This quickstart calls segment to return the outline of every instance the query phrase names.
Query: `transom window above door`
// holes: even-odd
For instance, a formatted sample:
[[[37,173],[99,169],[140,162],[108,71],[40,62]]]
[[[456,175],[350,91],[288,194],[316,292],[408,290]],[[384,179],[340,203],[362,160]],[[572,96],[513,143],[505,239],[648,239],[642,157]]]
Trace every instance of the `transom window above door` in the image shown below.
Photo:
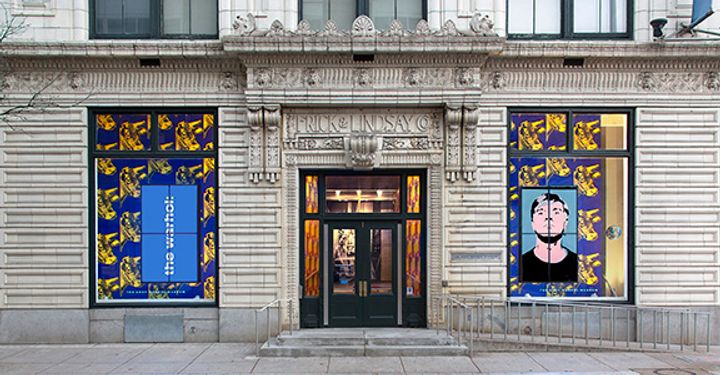
[[[631,28],[632,2],[627,0],[507,0],[508,37],[516,39],[622,39],[631,37]]]
[[[171,39],[176,38],[199,39],[213,39],[218,37],[218,7],[217,0],[91,0],[91,32],[92,38],[124,38]]]
[[[340,30],[349,30],[354,19],[361,15],[367,15],[372,18],[376,28],[382,30],[387,29],[393,19],[399,19],[406,28],[414,28],[418,21],[426,18],[426,0],[300,0],[300,7],[301,11],[300,18],[308,21],[314,29],[322,29],[328,19],[333,19]]]

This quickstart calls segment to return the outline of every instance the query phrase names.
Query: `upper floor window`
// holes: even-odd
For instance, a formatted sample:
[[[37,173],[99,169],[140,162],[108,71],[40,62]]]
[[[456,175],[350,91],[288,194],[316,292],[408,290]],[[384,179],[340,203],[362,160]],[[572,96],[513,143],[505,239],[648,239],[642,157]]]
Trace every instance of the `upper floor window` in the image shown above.
[[[217,1],[213,0],[93,0],[94,7],[91,16],[93,34],[94,38],[215,38],[218,33],[218,16]]]
[[[512,38],[545,38],[554,39],[626,38],[630,38],[630,17],[632,4],[627,0],[508,0],[508,35]]]
[[[411,29],[422,19],[426,18],[426,0],[300,0],[301,18],[307,20],[316,29],[322,29],[328,19],[333,19],[341,30],[349,30],[354,19],[361,15],[368,15],[373,21],[377,29],[387,29],[393,19],[399,19],[406,28]]]

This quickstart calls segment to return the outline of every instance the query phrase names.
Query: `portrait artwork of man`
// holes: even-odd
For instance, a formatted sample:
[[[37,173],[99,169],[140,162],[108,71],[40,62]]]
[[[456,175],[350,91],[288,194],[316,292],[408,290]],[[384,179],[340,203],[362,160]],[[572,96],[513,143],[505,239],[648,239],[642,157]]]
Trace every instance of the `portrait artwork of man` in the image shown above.
[[[562,195],[567,199],[576,195],[574,190],[565,189],[556,193],[550,190],[528,189],[527,193],[532,194],[523,200],[531,205],[528,213],[531,220],[528,225],[524,225],[523,244],[524,249],[520,264],[521,282],[578,282],[578,259],[576,247],[577,222]],[[567,227],[571,221],[574,226]]]

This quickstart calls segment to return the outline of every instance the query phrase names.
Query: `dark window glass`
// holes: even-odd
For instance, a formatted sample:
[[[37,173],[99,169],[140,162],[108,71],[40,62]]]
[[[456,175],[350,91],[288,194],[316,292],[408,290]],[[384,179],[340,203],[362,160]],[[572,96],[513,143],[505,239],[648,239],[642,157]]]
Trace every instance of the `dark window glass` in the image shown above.
[[[218,12],[216,0],[94,0],[94,35],[101,37],[130,38],[144,38],[213,36],[217,34],[218,24]]]
[[[508,14],[507,20],[508,26],[508,36],[518,38],[584,38],[591,37],[614,38],[626,38],[630,37],[628,30],[629,4],[627,0],[576,0],[572,1],[550,0],[508,0],[507,6]]]
[[[125,35],[143,35],[151,33],[150,17],[151,9],[150,4],[150,0],[122,0],[123,6],[123,30]]]
[[[316,29],[322,29],[328,19],[334,20],[341,30],[349,30],[353,20],[361,14],[366,14],[373,19],[376,28],[382,30],[387,29],[393,18],[401,21],[405,27],[412,29],[424,17],[423,10],[423,0],[302,0],[302,17],[309,22]]]

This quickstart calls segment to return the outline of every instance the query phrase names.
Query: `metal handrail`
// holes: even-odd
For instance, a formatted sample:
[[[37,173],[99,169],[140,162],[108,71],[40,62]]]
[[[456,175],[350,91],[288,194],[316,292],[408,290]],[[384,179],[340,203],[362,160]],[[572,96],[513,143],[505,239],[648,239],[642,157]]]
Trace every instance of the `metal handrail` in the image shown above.
[[[270,345],[271,330],[270,325],[270,308],[277,304],[277,333],[279,336],[282,331],[282,321],[281,317],[282,307],[282,302],[287,302],[288,322],[289,322],[288,326],[289,334],[293,335],[293,316],[294,312],[293,308],[294,304],[292,298],[286,298],[282,299],[276,299],[257,309],[255,311],[256,356],[259,356],[259,351],[260,347],[259,342],[259,330],[258,317],[264,310],[266,313],[266,319],[265,323],[266,327],[266,342]]]
[[[689,349],[696,351],[702,346],[709,353],[711,345],[711,312],[693,311],[689,308],[649,307],[590,302],[563,301],[525,298],[503,298],[483,296],[455,296],[446,294],[432,298],[440,301],[439,309],[434,309],[436,313],[436,329],[439,333],[441,319],[437,315],[447,308],[447,333],[462,346],[463,339],[469,335],[470,353],[474,353],[473,341],[482,334],[489,334],[490,339],[495,339],[497,325],[504,340],[535,343],[566,343],[575,345],[579,341],[587,346],[614,347],[624,339],[626,348],[633,346],[642,349],[684,350]],[[597,333],[591,334],[590,323],[594,319]],[[462,314],[455,322],[453,310],[457,310]],[[556,330],[551,331],[551,323],[557,323]],[[470,321],[468,327],[463,327],[468,317]],[[610,324],[604,331],[604,323]],[[569,314],[570,323],[564,315]],[[540,330],[535,330],[539,323]]]

